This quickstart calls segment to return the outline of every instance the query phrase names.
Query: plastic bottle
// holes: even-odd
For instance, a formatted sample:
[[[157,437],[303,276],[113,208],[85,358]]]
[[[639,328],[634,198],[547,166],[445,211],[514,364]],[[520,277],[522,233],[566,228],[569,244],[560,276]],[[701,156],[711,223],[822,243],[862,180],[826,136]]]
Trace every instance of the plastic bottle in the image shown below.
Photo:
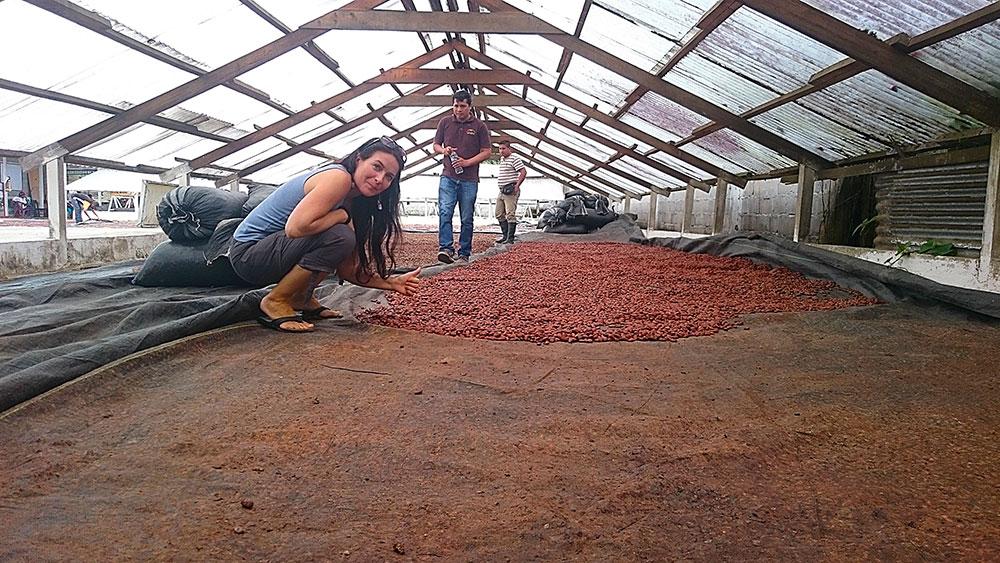
[[[453,151],[449,156],[452,163],[454,172],[457,174],[463,174],[464,168],[460,166],[455,165],[455,161],[459,160],[459,156]]]

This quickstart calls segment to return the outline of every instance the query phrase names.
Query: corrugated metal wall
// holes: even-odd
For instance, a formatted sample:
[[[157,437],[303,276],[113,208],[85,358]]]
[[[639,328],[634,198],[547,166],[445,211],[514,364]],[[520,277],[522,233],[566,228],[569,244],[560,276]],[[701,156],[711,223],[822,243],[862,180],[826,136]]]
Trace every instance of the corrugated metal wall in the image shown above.
[[[976,250],[981,249],[985,203],[988,162],[912,170],[880,175],[876,179],[876,207],[879,217],[875,248],[894,249],[897,242],[921,243],[932,239],[953,244],[958,248]]]

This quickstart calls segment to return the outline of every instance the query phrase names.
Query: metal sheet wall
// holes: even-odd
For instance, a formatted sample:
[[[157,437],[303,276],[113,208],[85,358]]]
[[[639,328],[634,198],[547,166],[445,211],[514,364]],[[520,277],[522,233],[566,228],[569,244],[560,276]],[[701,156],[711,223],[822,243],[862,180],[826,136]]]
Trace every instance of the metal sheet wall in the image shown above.
[[[879,175],[876,179],[876,207],[879,217],[875,248],[893,249],[898,242],[921,243],[931,239],[954,244],[957,248],[978,251],[981,247],[985,205],[988,162],[912,170]]]

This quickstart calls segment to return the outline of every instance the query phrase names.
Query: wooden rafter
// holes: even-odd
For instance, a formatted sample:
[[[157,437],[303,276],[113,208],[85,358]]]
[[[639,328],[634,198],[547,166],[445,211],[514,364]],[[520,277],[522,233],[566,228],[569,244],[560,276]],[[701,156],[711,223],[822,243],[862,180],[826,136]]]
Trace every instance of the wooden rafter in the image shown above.
[[[534,81],[529,85],[534,89],[562,104],[590,118],[644,143],[675,158],[716,177],[724,177],[728,181],[741,187],[745,186],[746,181],[735,175],[689,153],[678,148],[671,143],[663,141],[647,133],[611,117],[563,93],[540,82]],[[471,57],[495,69],[510,68],[502,63],[485,55],[477,53],[461,43],[456,43],[455,48],[466,52]]]
[[[327,67],[333,72],[346,84],[351,87],[356,86],[340,69],[339,63],[319,47],[313,41],[309,41],[302,45],[302,48],[321,64]],[[285,34],[289,34],[294,31],[257,3],[256,0],[240,0],[241,3],[261,18]]]
[[[82,149],[94,143],[140,122],[166,109],[173,107],[214,87],[224,84],[238,76],[271,60],[321,35],[323,30],[301,29],[281,37],[259,48],[190,81],[131,108],[122,113],[82,130],[34,152],[22,158],[20,163],[23,168],[33,168],[50,161]],[[344,7],[348,9],[366,9],[380,5],[385,0],[355,0]],[[49,0],[34,0],[40,2]]]
[[[68,20],[127,47],[171,66],[198,76],[208,74],[205,70],[183,59],[174,56],[138,39],[120,32],[106,19],[67,0],[25,0],[35,6]],[[222,85],[235,91],[258,101],[282,113],[289,114],[294,111],[264,93],[238,80],[225,81]]]
[[[662,66],[656,72],[657,77],[662,78],[678,63],[693,50],[721,24],[740,8],[739,0],[718,0],[716,4],[706,12],[695,26],[698,30],[691,38],[678,48]],[[638,87],[626,97],[621,106],[612,116],[618,118],[627,112],[648,90]]]
[[[318,115],[327,109],[337,106],[376,88],[380,85],[370,80],[313,105],[299,112],[260,129],[230,143],[193,159],[189,163],[174,168],[161,176],[162,181],[167,181],[191,171],[210,164],[222,158],[258,142],[272,135]],[[451,45],[444,45],[402,64],[405,66],[411,66],[418,67],[445,55],[447,51],[451,49]]]
[[[114,115],[122,113],[126,110],[117,107],[70,95],[31,86],[0,78],[0,88],[44,99],[65,103]],[[153,116],[143,121],[163,128],[219,142],[228,143],[234,139],[202,130],[191,124],[158,116]]]
[[[797,0],[742,0],[743,4],[816,40],[853,58],[914,89],[951,106],[968,115],[992,126],[1000,126],[1000,100],[944,72],[898,50],[818,9]]]
[[[754,141],[782,155],[800,162],[805,162],[816,168],[825,168],[830,162],[824,158],[732,113],[725,109],[670,83],[664,81],[650,73],[573,36],[564,33],[534,16],[528,16],[537,20],[539,26],[548,26],[549,31],[540,35],[552,42],[571,50],[577,55],[585,57],[595,63],[693,111],[708,118],[724,124],[729,128]],[[493,12],[508,12],[525,13],[502,0],[480,0],[481,4]]]
[[[912,39],[901,33],[886,40],[886,44],[907,53],[912,53],[975,28],[1000,19],[1000,2],[995,2],[965,16],[928,31]],[[846,58],[814,74],[809,80],[810,83],[739,114],[748,119],[804,97],[860,74],[870,68],[866,63]],[[682,146],[724,128],[715,122],[711,122],[696,129],[687,137],[677,142],[677,146]]]

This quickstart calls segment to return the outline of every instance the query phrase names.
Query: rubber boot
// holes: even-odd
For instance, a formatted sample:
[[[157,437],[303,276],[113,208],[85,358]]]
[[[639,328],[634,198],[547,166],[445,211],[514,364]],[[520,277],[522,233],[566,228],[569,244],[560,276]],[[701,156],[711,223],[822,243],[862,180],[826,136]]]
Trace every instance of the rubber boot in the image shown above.
[[[495,240],[496,244],[502,244],[506,241],[508,237],[507,232],[508,234],[509,222],[504,220],[499,222],[501,229],[502,233],[501,237]]]
[[[517,223],[515,222],[509,222],[507,230],[507,237],[504,243],[507,244],[513,244],[515,241],[515,234]]]

